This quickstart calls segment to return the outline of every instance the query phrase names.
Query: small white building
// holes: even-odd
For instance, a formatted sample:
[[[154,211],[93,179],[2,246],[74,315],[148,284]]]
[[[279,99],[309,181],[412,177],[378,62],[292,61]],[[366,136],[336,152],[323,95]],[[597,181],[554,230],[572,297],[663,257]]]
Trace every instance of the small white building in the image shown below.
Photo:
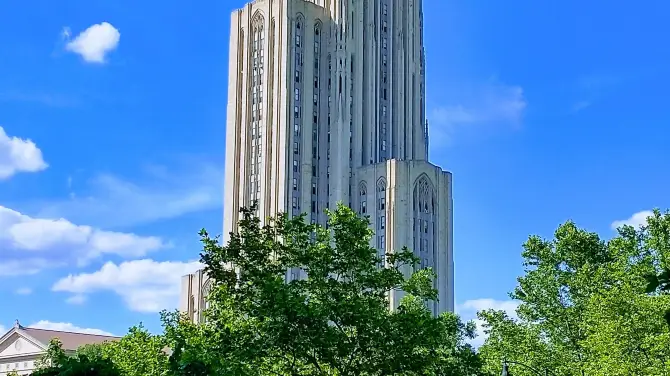
[[[28,375],[35,370],[36,361],[39,361],[46,351],[50,342],[53,338],[57,338],[62,342],[62,346],[66,353],[73,354],[79,347],[89,344],[99,344],[108,341],[113,341],[119,339],[118,337],[77,333],[42,329],[23,327],[17,320],[14,327],[6,333],[0,337],[0,376],[4,376],[15,370],[20,375]]]

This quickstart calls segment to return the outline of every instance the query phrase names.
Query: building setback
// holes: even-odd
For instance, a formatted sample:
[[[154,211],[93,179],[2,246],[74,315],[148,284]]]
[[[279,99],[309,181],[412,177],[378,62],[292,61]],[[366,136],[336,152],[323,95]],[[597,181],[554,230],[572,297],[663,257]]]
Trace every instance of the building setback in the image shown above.
[[[425,111],[425,56],[423,44],[423,13],[421,0],[256,0],[233,12],[231,18],[226,136],[225,203],[223,241],[227,242],[229,233],[237,230],[240,208],[258,201],[258,216],[264,218],[285,212],[295,216],[305,212],[309,221],[326,224],[325,208],[334,208],[339,201],[369,217],[376,234],[372,241],[380,256],[407,245],[421,260],[419,267],[432,267],[437,274],[438,301],[429,303],[429,308],[436,314],[454,309],[453,262],[453,219],[452,174],[428,162],[428,124]],[[182,278],[181,309],[197,321],[201,319],[208,285],[206,276],[199,272]],[[305,277],[300,270],[288,270],[287,281]],[[396,307],[403,292],[390,294],[391,306]]]

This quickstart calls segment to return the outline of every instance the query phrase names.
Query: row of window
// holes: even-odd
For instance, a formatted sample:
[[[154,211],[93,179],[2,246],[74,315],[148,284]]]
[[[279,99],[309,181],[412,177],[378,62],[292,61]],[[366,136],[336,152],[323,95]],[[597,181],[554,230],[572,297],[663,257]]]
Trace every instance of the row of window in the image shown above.
[[[332,85],[331,81],[332,71],[332,60],[331,55],[328,55],[328,93],[329,93],[328,97],[327,120],[327,144],[326,142],[327,163],[329,164],[331,152],[331,98],[330,93]],[[330,207],[329,206],[330,188],[329,182],[330,172],[328,167],[326,175],[327,186],[326,197],[326,208]]]
[[[380,68],[381,84],[381,109],[380,107],[381,141],[377,146],[379,156],[378,161],[386,161],[389,157],[387,149],[387,125],[389,121],[386,104],[388,99],[387,97],[388,89],[387,74],[388,76],[388,66],[387,62],[389,49],[388,42],[389,35],[388,24],[388,0],[382,0],[382,5],[380,19],[381,21],[380,38],[382,42],[380,50],[382,64]]]
[[[413,230],[415,234],[415,248],[423,255],[432,252],[432,246],[428,247],[432,242],[432,237],[434,230],[434,211],[426,211],[424,212],[418,212],[419,218],[413,218]],[[378,196],[377,201],[377,248],[382,260],[384,259],[385,245],[385,232],[383,231],[386,227],[385,182],[381,180],[377,187],[377,192]],[[432,199],[432,193],[426,180],[419,181],[417,189],[418,197],[415,193],[415,206],[425,207],[429,195]],[[361,184],[359,192],[359,212],[364,215],[367,214],[367,189],[365,184]],[[423,257],[421,268],[430,267],[428,258]]]
[[[311,213],[311,222],[316,223],[319,217],[318,198],[318,192],[317,188],[319,180],[318,171],[318,146],[319,124],[320,84],[320,73],[318,67],[318,62],[320,58],[321,49],[320,38],[320,26],[315,24],[314,31],[315,38],[314,43],[315,66],[313,79],[314,83],[313,106],[312,146],[312,170]]]
[[[379,249],[380,252],[385,252],[385,235],[386,221],[386,183],[383,179],[377,183],[377,224],[379,241],[382,246]]]
[[[293,119],[294,123],[293,136],[294,143],[293,166],[293,192],[292,203],[293,215],[298,215],[300,211],[301,175],[300,173],[301,169],[300,163],[301,157],[301,150],[302,104],[302,97],[301,93],[302,87],[301,82],[303,67],[302,39],[303,37],[302,20],[298,20],[295,27],[294,74],[295,79],[294,90],[294,110]]]
[[[414,189],[413,197],[414,219],[413,217],[414,248],[420,253],[422,260],[421,268],[432,267],[428,262],[432,257],[434,245],[434,232],[435,220],[434,201],[434,192],[428,180],[424,176],[417,184]]]
[[[261,181],[260,182],[262,155],[262,126],[261,122],[263,118],[263,91],[262,87],[263,83],[264,63],[264,41],[265,35],[262,19],[256,19],[253,30],[253,47],[252,54],[253,58],[252,65],[252,101],[250,130],[251,140],[250,145],[251,151],[249,160],[248,195],[251,202],[259,200]]]
[[[417,222],[418,224],[418,230],[423,233],[428,234],[429,230],[429,228],[433,229],[434,225],[434,223],[433,222],[428,220],[420,219],[415,218],[413,221],[413,231],[417,232]]]
[[[5,366],[0,365],[0,369],[4,369],[8,371],[14,370],[18,370],[22,369],[25,370],[32,369],[33,367],[33,361],[27,361],[25,362],[16,362],[12,364],[8,364],[4,365]]]
[[[386,183],[384,180],[380,180],[377,185],[376,194],[377,192],[376,209],[377,211],[376,216],[377,230],[378,230],[376,238],[376,246],[382,260],[384,259],[385,249],[385,234],[384,230],[386,229]],[[359,213],[365,216],[368,212],[367,203],[368,194],[366,185],[364,183],[360,185],[359,192]]]

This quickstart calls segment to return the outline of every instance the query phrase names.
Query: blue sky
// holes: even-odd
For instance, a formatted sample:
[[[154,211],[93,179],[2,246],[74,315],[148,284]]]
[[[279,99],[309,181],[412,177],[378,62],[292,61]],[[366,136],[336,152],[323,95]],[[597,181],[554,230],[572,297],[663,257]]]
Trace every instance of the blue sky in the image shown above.
[[[119,334],[140,321],[157,331],[159,309],[175,307],[180,275],[194,268],[198,253],[197,231],[204,226],[214,232],[221,228],[222,185],[229,14],[244,1],[180,3],[40,0],[10,3],[0,15],[0,191],[0,324],[9,327],[15,318],[26,324],[68,329],[94,329]],[[429,119],[431,126],[431,160],[454,173],[454,241],[457,306],[468,319],[476,309],[491,307],[514,309],[507,297],[521,271],[520,246],[530,233],[549,237],[561,222],[570,219],[609,238],[615,220],[643,221],[642,211],[670,206],[667,194],[670,132],[665,89],[670,83],[670,50],[664,47],[670,31],[663,17],[670,9],[662,1],[648,1],[642,9],[619,2],[569,0],[551,5],[538,1],[425,0]]]

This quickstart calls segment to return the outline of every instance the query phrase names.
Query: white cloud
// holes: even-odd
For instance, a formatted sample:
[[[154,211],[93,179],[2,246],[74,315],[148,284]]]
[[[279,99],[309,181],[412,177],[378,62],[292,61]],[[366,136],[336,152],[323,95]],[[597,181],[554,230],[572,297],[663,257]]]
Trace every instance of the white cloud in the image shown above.
[[[2,325],[0,325],[0,336],[4,335],[7,331],[6,327]]]
[[[131,310],[139,312],[151,313],[158,312],[164,309],[173,309],[177,307],[180,288],[181,277],[202,268],[201,264],[195,261],[187,262],[160,262],[148,259],[124,262],[118,265],[109,261],[97,272],[71,275],[56,282],[51,290],[59,292],[68,292],[78,295],[85,295],[97,292],[110,291],[120,296]]]
[[[117,48],[120,38],[120,32],[108,22],[92,25],[66,44],[66,50],[79,54],[86,62],[95,63],[105,63],[105,55]],[[71,33],[69,28],[64,28],[62,32],[63,37],[69,40]]]
[[[0,277],[10,277],[17,276],[34,275],[47,268],[61,267],[65,265],[65,263],[46,258],[32,257],[25,257],[14,250],[13,253],[0,254]]]
[[[459,95],[447,96],[446,103],[432,108],[428,116],[431,141],[441,143],[450,141],[458,131],[469,127],[494,126],[520,127],[527,104],[523,89],[519,86],[510,86],[494,82],[490,82],[484,85],[463,87],[462,90],[455,90]]]
[[[63,218],[57,219],[33,218],[8,208],[0,206],[0,271],[0,275],[17,275],[34,274],[49,266],[57,266],[67,263],[75,262],[80,265],[84,265],[90,261],[106,254],[128,258],[141,257],[151,252],[167,246],[160,238],[151,236],[144,236],[128,233],[105,231],[88,226],[75,224]]]
[[[646,211],[641,211],[634,214],[629,218],[624,220],[619,220],[615,221],[611,224],[611,228],[615,230],[620,227],[625,225],[629,225],[639,229],[642,226],[647,225],[647,217],[653,216],[653,212],[650,210],[644,210]]]
[[[74,305],[80,305],[85,303],[87,299],[88,298],[84,295],[78,294],[79,295],[74,295],[66,299],[66,303]]]
[[[90,328],[84,328],[76,326],[71,323],[61,322],[53,322],[42,320],[37,322],[27,326],[27,327],[41,329],[59,331],[79,333],[88,334],[103,335],[108,336],[115,336],[111,333],[100,329]]]
[[[163,167],[155,166],[148,168],[142,181],[132,182],[111,174],[101,174],[88,181],[81,190],[74,192],[66,199],[58,201],[37,203],[35,208],[41,216],[52,217],[65,217],[77,222],[91,224],[102,227],[122,227],[150,223],[155,221],[179,217],[186,214],[221,208],[223,199],[223,171],[220,166],[200,161],[193,161],[189,165],[169,170]]]
[[[44,160],[41,151],[34,142],[28,139],[23,139],[16,137],[11,137],[7,135],[3,127],[0,126],[0,180],[7,179],[19,172],[37,172],[46,169],[48,166]]]
[[[33,293],[32,289],[25,287],[24,288],[20,288],[15,291],[16,294],[21,295],[29,295]]]
[[[464,321],[474,321],[477,326],[477,337],[469,342],[475,347],[478,347],[482,345],[486,339],[486,334],[484,333],[483,322],[477,318],[477,312],[483,311],[491,309],[505,311],[510,318],[517,319],[516,309],[518,308],[518,303],[511,300],[502,301],[491,299],[476,299],[466,301],[463,303],[456,306],[456,311]]]

